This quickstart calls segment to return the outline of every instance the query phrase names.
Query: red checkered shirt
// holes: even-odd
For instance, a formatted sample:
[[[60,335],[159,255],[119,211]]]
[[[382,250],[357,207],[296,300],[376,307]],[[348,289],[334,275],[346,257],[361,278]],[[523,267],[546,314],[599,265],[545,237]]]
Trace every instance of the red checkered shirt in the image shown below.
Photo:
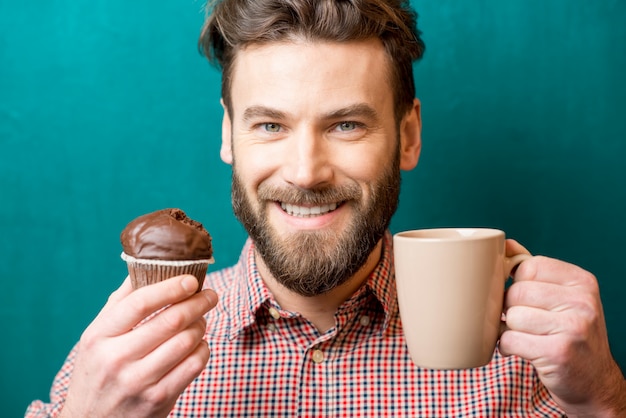
[[[384,239],[383,257],[365,284],[337,310],[335,327],[322,334],[298,313],[281,309],[260,277],[255,260],[253,243],[248,240],[237,265],[208,274],[205,286],[215,289],[221,297],[218,306],[207,315],[207,339],[210,343],[211,357],[205,369],[179,397],[169,417],[423,417],[551,417],[564,416],[539,380],[530,363],[518,357],[503,357],[496,351],[488,366],[474,369],[445,371],[424,369],[415,366],[408,355],[398,311],[392,267],[391,236],[388,232]],[[47,417],[57,415],[65,398],[75,355],[73,351],[56,377],[51,392],[51,403],[32,402],[25,417]]]

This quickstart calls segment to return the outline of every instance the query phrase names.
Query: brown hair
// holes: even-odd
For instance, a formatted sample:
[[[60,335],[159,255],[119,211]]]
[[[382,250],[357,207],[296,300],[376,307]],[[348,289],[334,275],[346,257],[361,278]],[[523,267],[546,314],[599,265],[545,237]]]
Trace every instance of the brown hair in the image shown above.
[[[222,67],[222,97],[228,110],[232,113],[230,93],[231,74],[237,51],[251,44],[259,44],[299,38],[314,40],[335,41],[364,40],[370,38],[380,39],[391,61],[391,85],[394,92],[395,115],[398,122],[411,107],[416,93],[411,64],[422,57],[425,47],[416,25],[417,15],[405,0],[214,0],[207,7],[209,14],[202,29],[198,44],[200,50],[211,62]]]

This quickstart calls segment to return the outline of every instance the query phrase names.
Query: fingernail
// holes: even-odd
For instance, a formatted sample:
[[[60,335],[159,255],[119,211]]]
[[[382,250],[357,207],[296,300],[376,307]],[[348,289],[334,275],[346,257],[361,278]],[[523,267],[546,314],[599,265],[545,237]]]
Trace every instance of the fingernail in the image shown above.
[[[191,293],[196,291],[198,287],[198,282],[196,278],[192,276],[184,276],[182,280],[181,281],[181,285],[186,292]]]

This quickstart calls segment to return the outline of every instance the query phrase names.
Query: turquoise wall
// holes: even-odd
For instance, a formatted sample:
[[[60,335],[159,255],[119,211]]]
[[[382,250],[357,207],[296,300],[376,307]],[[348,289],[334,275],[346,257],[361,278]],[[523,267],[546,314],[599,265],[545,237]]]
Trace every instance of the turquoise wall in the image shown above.
[[[213,234],[218,268],[234,263],[245,235],[231,213],[229,198],[230,169],[219,160],[220,117],[219,76],[196,51],[196,40],[203,16],[200,1],[49,0],[0,3],[0,281],[0,323],[3,327],[0,348],[0,397],[3,416],[21,416],[30,399],[47,398],[50,383],[68,351],[125,275],[118,236],[124,225],[138,214],[176,205],[204,223]],[[402,203],[392,229],[454,225],[501,227],[536,253],[562,258],[593,271],[599,278],[614,355],[626,367],[624,238],[626,234],[626,46],[626,1],[521,0],[421,1],[416,1],[428,49],[424,60],[414,68],[423,108],[423,153],[419,168],[404,176]]]

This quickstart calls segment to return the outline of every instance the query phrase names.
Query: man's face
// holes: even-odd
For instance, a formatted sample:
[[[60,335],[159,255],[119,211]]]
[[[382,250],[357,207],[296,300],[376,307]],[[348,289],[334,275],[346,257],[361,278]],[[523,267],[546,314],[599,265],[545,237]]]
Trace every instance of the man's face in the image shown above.
[[[238,52],[231,85],[232,113],[225,116],[221,157],[233,166],[233,202],[235,213],[255,242],[258,253],[276,280],[293,291],[306,296],[321,294],[345,282],[360,268],[380,240],[397,205],[400,179],[399,170],[403,163],[400,133],[394,119],[393,97],[388,80],[387,60],[382,44],[374,40],[346,43],[295,42],[250,46]]]

